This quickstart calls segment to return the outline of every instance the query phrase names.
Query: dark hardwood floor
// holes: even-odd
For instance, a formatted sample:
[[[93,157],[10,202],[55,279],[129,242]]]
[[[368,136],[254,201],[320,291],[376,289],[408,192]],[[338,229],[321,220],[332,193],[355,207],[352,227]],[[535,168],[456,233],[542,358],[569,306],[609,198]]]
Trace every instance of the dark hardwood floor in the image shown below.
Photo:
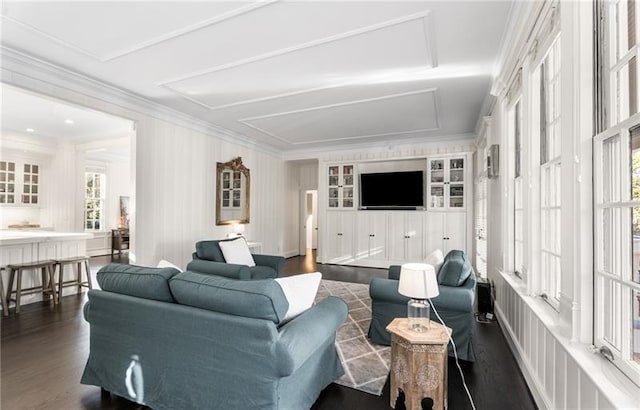
[[[102,394],[98,387],[81,385],[79,381],[89,350],[89,328],[82,315],[82,307],[87,299],[85,294],[62,297],[62,303],[55,307],[49,302],[35,303],[24,306],[18,317],[11,311],[10,317],[1,319],[0,358],[0,409],[139,409],[144,407],[110,394]],[[535,403],[508,347],[497,322],[476,325],[476,346],[479,360],[474,364],[461,362],[467,384],[478,409],[536,409]],[[381,397],[376,396],[334,384],[326,387],[312,409],[389,409],[389,380]],[[385,277],[387,270],[315,264],[313,255],[287,259],[285,275],[306,272],[321,271],[324,279],[368,283],[374,277]],[[449,409],[471,409],[454,360],[449,358]],[[128,263],[126,252],[121,258],[97,257],[91,259],[91,268],[95,283],[95,271],[110,261]]]

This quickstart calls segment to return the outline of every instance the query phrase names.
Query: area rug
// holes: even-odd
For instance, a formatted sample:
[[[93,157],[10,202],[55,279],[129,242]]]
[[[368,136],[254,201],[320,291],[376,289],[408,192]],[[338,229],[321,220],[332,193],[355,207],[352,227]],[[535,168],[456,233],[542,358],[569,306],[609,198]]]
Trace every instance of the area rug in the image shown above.
[[[349,310],[348,318],[342,326],[337,331],[336,341],[337,349],[346,374],[334,382],[338,384],[380,396],[389,373],[390,353],[390,347],[371,343],[366,337],[371,319],[371,300],[369,296],[369,285],[363,284],[358,284],[322,279],[316,298],[317,302],[329,296],[335,296],[341,298],[347,303]]]

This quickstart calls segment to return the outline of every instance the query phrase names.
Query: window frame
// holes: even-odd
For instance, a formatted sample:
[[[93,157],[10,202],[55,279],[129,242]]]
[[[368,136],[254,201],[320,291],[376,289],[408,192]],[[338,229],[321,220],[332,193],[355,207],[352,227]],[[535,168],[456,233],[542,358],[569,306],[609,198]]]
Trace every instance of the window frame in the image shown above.
[[[84,196],[83,219],[83,227],[85,231],[92,232],[105,231],[105,214],[106,192],[106,172],[86,170],[84,173]],[[97,176],[98,178],[100,186],[98,197],[95,193],[96,189],[95,183],[92,187],[88,187],[89,175],[93,175],[93,181],[95,181]],[[98,206],[93,208],[94,211],[98,210],[100,217],[98,218],[93,217],[89,219],[89,203],[97,203]],[[92,227],[86,226],[91,221]],[[96,228],[96,222],[98,223],[98,227]],[[87,191],[91,190],[91,194]]]

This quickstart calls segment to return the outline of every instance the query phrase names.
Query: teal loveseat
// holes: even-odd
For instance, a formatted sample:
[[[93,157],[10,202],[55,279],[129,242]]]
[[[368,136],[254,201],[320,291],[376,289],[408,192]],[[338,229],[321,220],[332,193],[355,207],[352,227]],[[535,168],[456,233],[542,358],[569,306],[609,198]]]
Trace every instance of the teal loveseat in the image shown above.
[[[438,273],[439,295],[431,300],[446,325],[452,329],[452,336],[457,348],[458,358],[472,362],[476,360],[474,341],[474,305],[476,282],[476,277],[472,267],[465,253],[458,250],[453,250],[448,253]],[[390,336],[386,329],[387,325],[396,317],[407,317],[407,306],[408,298],[398,293],[398,289],[401,265],[394,265],[389,268],[389,279],[375,278],[370,282],[370,294],[372,302],[372,318],[368,335],[373,343],[390,345]],[[432,310],[430,320],[437,320],[436,316]],[[449,355],[453,355],[452,345],[449,344]]]
[[[244,265],[233,264],[227,263],[220,248],[219,243],[226,240],[205,240],[196,243],[196,251],[192,254],[193,260],[186,266],[187,270],[196,272],[213,274],[241,280],[276,278],[282,276],[284,272],[285,258],[279,256],[255,254],[252,255],[257,266],[251,267]]]
[[[81,381],[155,409],[309,409],[323,389],[344,373],[335,346],[336,330],[347,318],[347,306],[340,298],[328,297],[290,321],[282,323],[288,304],[279,286],[272,280],[243,281],[169,268],[150,268],[110,263],[96,274],[102,290],[91,290],[83,312],[90,325],[90,353]]]

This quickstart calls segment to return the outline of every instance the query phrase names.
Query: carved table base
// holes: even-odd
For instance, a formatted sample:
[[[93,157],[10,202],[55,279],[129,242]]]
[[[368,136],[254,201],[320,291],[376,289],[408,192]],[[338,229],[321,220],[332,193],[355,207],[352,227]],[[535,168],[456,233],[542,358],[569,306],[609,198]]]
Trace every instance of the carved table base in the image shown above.
[[[387,331],[391,333],[391,386],[390,404],[392,408],[396,408],[399,399],[404,402],[407,410],[436,409],[440,410],[447,409],[447,353],[448,337],[445,329],[451,330],[433,321],[429,330],[419,333],[409,329],[406,318],[396,318],[387,326]]]

